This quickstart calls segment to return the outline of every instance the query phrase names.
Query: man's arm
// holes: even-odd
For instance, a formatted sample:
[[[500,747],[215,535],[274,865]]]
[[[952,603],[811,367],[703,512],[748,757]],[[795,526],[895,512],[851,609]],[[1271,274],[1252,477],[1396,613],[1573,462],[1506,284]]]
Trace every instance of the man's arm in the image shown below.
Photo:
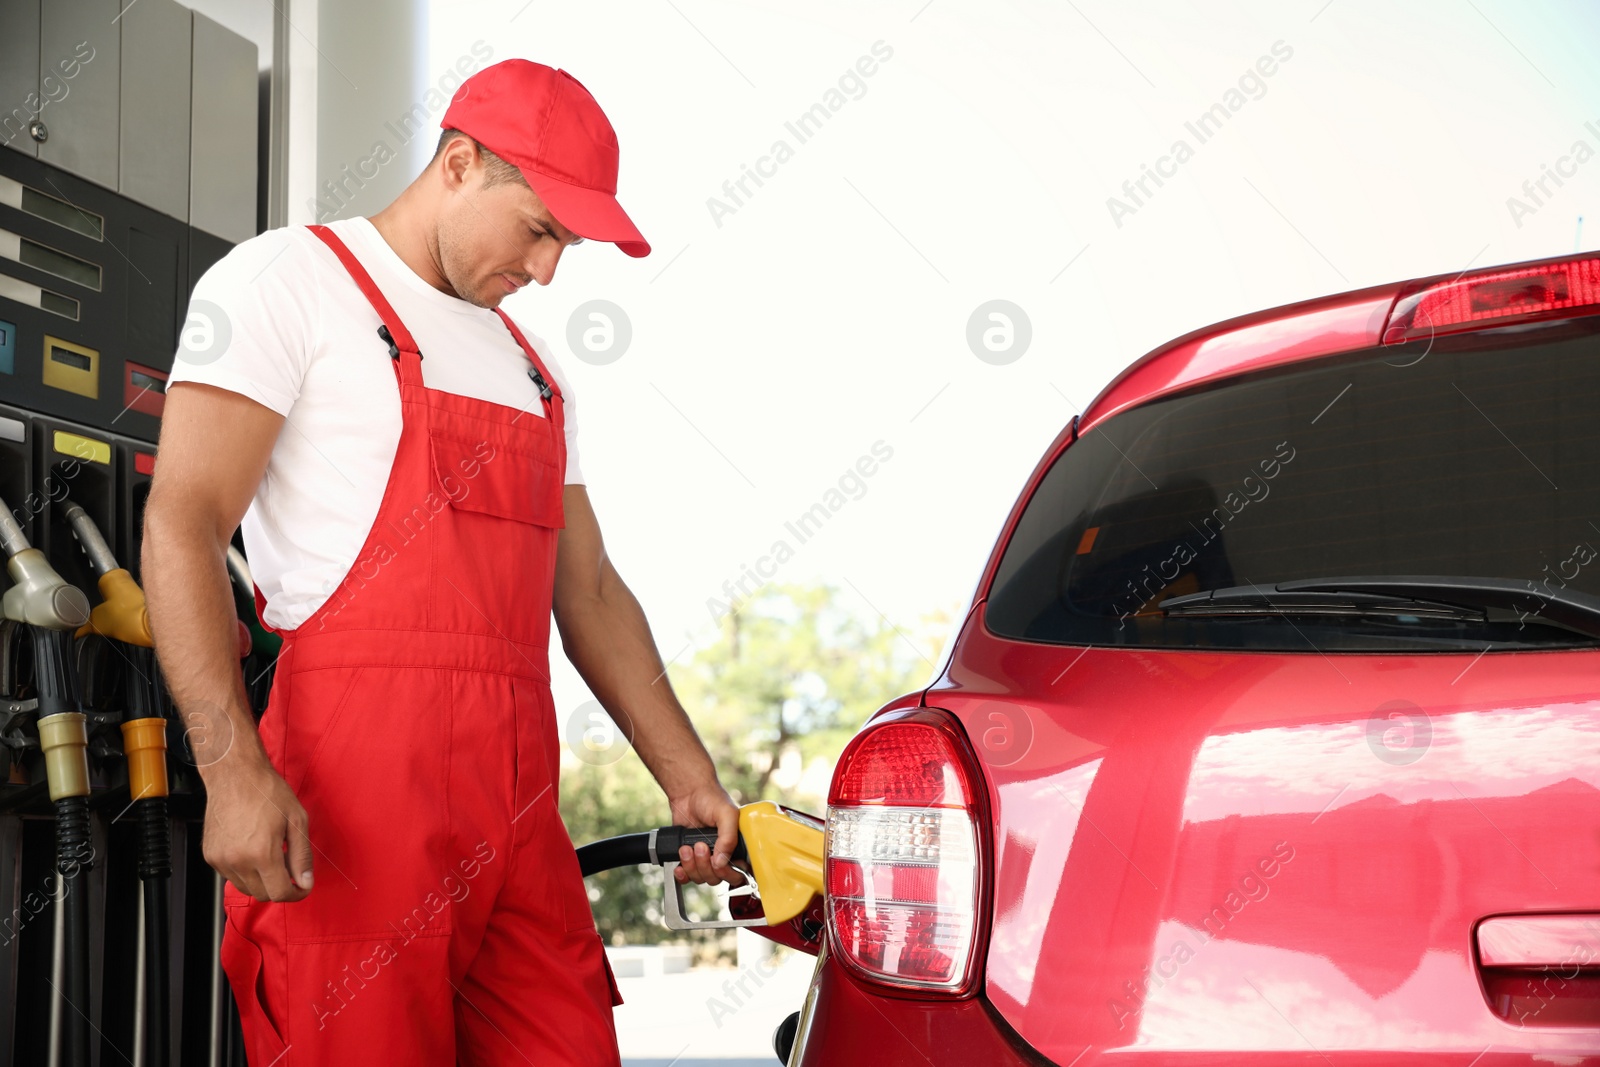
[[[311,888],[311,854],[306,813],[270,763],[257,733],[237,656],[237,620],[226,565],[226,549],[261,480],[284,417],[237,392],[191,382],[173,383],[166,397],[156,466],[146,507],[141,569],[151,626],[162,671],[183,720],[207,794],[203,842],[203,858],[239,889],[261,900],[301,900]]]
[[[743,883],[743,876],[728,866],[728,858],[737,842],[738,810],[719,782],[714,765],[672,689],[642,609],[606,556],[598,523],[583,484],[564,487],[565,526],[559,536],[553,607],[564,650],[600,703],[629,736],[635,749],[667,795],[673,820],[679,825],[715,825],[719,831],[714,855],[703,844],[681,849],[678,881]]]

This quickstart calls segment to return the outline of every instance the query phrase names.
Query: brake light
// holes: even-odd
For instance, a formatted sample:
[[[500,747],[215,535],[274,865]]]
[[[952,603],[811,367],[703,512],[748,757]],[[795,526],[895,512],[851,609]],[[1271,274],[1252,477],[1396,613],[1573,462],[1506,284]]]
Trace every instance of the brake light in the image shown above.
[[[826,843],[828,925],[834,953],[856,973],[873,982],[906,989],[960,994],[967,990],[975,972],[984,866],[981,781],[965,737],[956,721],[944,712],[920,709],[896,713],[856,737],[841,756],[830,791]]]
[[[1527,267],[1481,271],[1446,282],[1430,284],[1402,294],[1391,313],[1382,341],[1386,345],[1486,326],[1554,318],[1600,311],[1600,257],[1590,257]]]

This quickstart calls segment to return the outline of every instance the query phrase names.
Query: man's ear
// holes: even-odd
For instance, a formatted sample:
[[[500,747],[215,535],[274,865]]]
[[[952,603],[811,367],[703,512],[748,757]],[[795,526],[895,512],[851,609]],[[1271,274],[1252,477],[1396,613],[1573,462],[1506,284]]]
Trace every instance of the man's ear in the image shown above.
[[[442,177],[447,188],[458,191],[467,184],[469,171],[478,160],[478,154],[475,146],[467,137],[456,137],[449,141],[441,154],[440,164]]]

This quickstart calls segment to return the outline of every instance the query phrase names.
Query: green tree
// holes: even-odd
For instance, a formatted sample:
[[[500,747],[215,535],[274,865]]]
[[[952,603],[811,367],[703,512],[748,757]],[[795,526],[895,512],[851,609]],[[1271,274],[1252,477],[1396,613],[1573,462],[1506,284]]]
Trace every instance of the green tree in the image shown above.
[[[823,815],[827,775],[851,735],[884,703],[925,683],[940,658],[949,612],[926,613],[908,629],[848,609],[833,585],[785,585],[767,585],[722,619],[720,636],[685,663],[668,665],[668,677],[711,754],[725,787],[740,805],[766,799]],[[561,810],[575,844],[664,824],[669,816],[664,795],[634,753],[600,767],[570,760],[561,780]],[[655,868],[615,870],[587,880],[598,926],[612,943],[649,944],[676,938],[660,924],[662,872]],[[732,939],[706,932],[688,939],[731,952]],[[691,909],[710,914],[711,894],[701,889],[691,899]]]
[[[826,799],[823,790],[807,791],[802,783],[781,784],[774,780],[786,756],[798,756],[802,766],[810,769],[820,757],[829,767],[869,715],[891,699],[916,688],[928,678],[940,654],[941,639],[928,634],[948,625],[948,613],[925,616],[907,631],[874,614],[869,618],[842,605],[840,591],[832,585],[769,585],[722,619],[720,639],[697,652],[689,664],[668,669],[675,689],[711,753],[726,786],[740,804],[769,800],[819,811]]]

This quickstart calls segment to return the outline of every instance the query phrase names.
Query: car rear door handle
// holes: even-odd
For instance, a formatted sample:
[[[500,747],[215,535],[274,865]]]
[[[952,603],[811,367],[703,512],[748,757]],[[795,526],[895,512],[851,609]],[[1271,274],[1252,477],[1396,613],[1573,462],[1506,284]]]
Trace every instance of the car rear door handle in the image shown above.
[[[1497,916],[1479,923],[1475,937],[1480,976],[1491,1009],[1504,1020],[1520,1025],[1600,1027],[1600,913]]]

